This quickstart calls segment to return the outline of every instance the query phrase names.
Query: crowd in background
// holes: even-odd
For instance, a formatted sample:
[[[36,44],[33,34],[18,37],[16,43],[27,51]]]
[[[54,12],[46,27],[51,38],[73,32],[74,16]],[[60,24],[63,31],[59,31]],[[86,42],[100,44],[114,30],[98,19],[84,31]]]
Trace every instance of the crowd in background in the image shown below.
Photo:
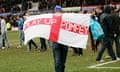
[[[11,30],[12,27],[18,27],[19,28],[18,20],[19,22],[18,17],[17,15],[7,15],[9,16],[5,16],[4,19],[6,22],[6,26],[8,30]],[[80,13],[85,13],[83,14],[90,13],[92,14],[92,18],[95,19],[100,23],[100,16],[103,12],[103,8],[105,8],[103,6],[99,6],[95,9],[89,10],[90,11],[84,10],[85,11],[80,11]],[[97,47],[99,44],[99,40],[95,41],[97,42],[95,44],[92,38],[92,35],[91,38],[92,39],[91,42],[92,46],[91,44],[92,48],[92,50],[95,51],[97,51]],[[119,5],[114,5],[110,4],[110,5],[112,8],[112,10],[113,8],[115,12],[118,12],[119,10]],[[76,50],[75,51],[73,47],[74,52],[78,52]]]
[[[24,11],[28,9],[31,9],[33,7],[33,3],[36,3],[34,2],[38,3],[38,10],[44,10],[53,9],[56,4],[58,4],[62,6],[63,7],[70,7],[79,6],[79,7],[83,6],[98,5],[103,5],[111,3],[115,3],[119,4],[120,2],[119,0],[74,0],[76,1],[72,0],[20,0],[22,1],[16,0],[11,0],[13,1],[9,0],[1,0],[0,3],[0,13],[7,12],[14,12],[12,13],[17,12]],[[18,5],[21,4],[21,6]]]

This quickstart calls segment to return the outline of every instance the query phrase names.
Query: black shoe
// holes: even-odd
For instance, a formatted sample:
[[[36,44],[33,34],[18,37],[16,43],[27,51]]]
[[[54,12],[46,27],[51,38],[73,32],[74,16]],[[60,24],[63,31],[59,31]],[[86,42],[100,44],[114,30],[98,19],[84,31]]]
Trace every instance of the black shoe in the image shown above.
[[[112,60],[117,60],[117,58],[112,58]]]

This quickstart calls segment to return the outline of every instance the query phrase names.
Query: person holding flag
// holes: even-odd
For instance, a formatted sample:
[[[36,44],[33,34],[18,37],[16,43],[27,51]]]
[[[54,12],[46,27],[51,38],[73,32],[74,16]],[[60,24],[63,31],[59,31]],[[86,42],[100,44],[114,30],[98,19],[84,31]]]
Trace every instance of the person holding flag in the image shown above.
[[[65,65],[68,51],[68,47],[66,45],[60,44],[56,42],[53,42],[53,54],[55,66],[55,72],[64,72],[65,69]],[[55,12],[54,16],[59,17],[62,15],[62,10],[61,6],[57,5],[56,5],[54,9],[54,13]]]

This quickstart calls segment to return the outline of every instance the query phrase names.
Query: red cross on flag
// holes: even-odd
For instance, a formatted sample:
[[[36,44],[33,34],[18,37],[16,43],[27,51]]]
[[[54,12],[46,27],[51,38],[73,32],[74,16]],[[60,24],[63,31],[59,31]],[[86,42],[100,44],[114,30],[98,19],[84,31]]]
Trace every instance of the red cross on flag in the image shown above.
[[[54,42],[56,42],[66,45],[74,47],[82,48],[86,48],[87,44],[88,36],[89,32],[90,16],[89,14],[83,14],[67,13],[63,13],[65,14],[58,15],[58,16],[54,14],[44,14],[31,16],[27,17],[27,19],[24,24],[23,31],[24,29],[25,39],[25,44],[31,39],[38,37],[40,37],[50,40]]]

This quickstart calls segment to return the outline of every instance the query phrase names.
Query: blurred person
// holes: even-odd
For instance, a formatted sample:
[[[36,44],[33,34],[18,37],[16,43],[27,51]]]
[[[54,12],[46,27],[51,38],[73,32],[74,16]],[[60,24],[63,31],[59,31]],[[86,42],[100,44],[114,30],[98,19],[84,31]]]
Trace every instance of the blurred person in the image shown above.
[[[103,12],[102,7],[96,7],[96,9],[93,9],[91,12],[91,18],[99,23],[100,23],[100,16],[102,13]],[[100,44],[101,40],[101,38],[99,38],[95,41],[94,42],[93,37],[90,29],[90,33],[91,43],[92,51],[96,52],[98,49],[98,45]]]
[[[51,0],[51,9],[53,9],[57,3],[56,0]]]
[[[11,26],[10,22],[7,22],[6,24],[8,32],[10,29],[11,31]]]
[[[36,43],[35,43],[32,39],[28,41],[27,46],[27,51],[30,52],[32,48],[32,44],[35,48],[36,51],[38,47]],[[29,11],[27,11],[25,12],[23,18],[24,16],[24,20],[27,20],[27,16],[31,15],[30,14]]]
[[[5,11],[5,10],[1,4],[0,6],[0,13],[6,12]]]
[[[120,36],[120,18],[118,14],[118,10],[117,12],[116,8],[112,8],[112,15],[113,27],[112,25],[114,33],[113,40],[114,41],[115,41],[116,48],[116,52],[117,58],[120,58],[120,40],[119,42]]]
[[[83,49],[82,48],[78,48],[72,47],[73,51],[73,55],[71,56],[82,56],[83,54]]]
[[[91,31],[91,27],[89,27],[90,36],[91,42],[92,51],[96,52],[97,51],[97,47],[95,46],[97,46],[95,41],[93,40],[93,36]],[[95,14],[95,10],[92,10],[91,13],[91,18],[94,20],[98,19],[97,18]]]
[[[5,40],[3,38],[2,43],[2,47],[4,50],[5,46]]]
[[[28,44],[27,49],[28,52],[31,51],[32,47],[32,44],[35,48],[36,51],[38,47],[35,42],[31,39],[27,44]]]
[[[65,72],[65,65],[67,57],[68,50],[68,46],[62,44],[56,43],[58,42],[53,42],[53,53],[55,68],[55,72]],[[55,11],[54,16],[55,16],[59,18],[62,14],[62,10],[61,6],[57,5],[54,7],[54,13]]]
[[[39,2],[38,6],[38,10],[39,10],[43,9],[43,5],[42,2]]]
[[[100,24],[100,17],[103,12],[103,8],[105,7],[101,6],[98,6],[100,7],[96,7],[95,12],[96,18],[95,18]]]
[[[40,51],[46,51],[47,50],[46,41],[44,38],[40,38],[41,47],[39,48],[41,48]]]
[[[102,40],[101,47],[96,58],[96,61],[103,62],[102,57],[103,54],[106,48],[108,50],[108,54],[111,56],[112,60],[116,60],[116,57],[112,47],[112,37],[114,33],[113,32],[113,31],[112,22],[113,24],[112,20],[111,11],[111,7],[110,6],[106,6],[104,9],[104,11],[102,15],[99,17],[101,18],[100,21],[104,32],[104,36]]]
[[[4,39],[2,40],[1,38],[0,43],[0,47],[5,48],[5,40]],[[0,36],[1,34],[1,19],[0,21]]]
[[[83,54],[83,49],[82,48],[70,47],[73,49],[73,53],[72,56],[82,56]],[[86,11],[83,12],[81,11],[78,13],[83,14],[83,13],[86,14],[88,12]],[[84,13],[84,12],[85,12],[86,13]]]
[[[4,44],[5,46],[4,42],[5,40],[7,44],[7,48],[10,48],[9,40],[8,39],[7,34],[6,21],[4,18],[4,17],[1,16],[0,19],[1,24],[0,22],[1,26],[0,24],[1,28],[1,32],[2,40],[2,49],[5,49],[5,47]]]
[[[23,30],[24,19],[22,15],[18,15],[20,16],[17,16],[18,21],[18,25],[19,35],[19,44],[18,48],[22,48],[22,44],[24,39],[24,35]]]

